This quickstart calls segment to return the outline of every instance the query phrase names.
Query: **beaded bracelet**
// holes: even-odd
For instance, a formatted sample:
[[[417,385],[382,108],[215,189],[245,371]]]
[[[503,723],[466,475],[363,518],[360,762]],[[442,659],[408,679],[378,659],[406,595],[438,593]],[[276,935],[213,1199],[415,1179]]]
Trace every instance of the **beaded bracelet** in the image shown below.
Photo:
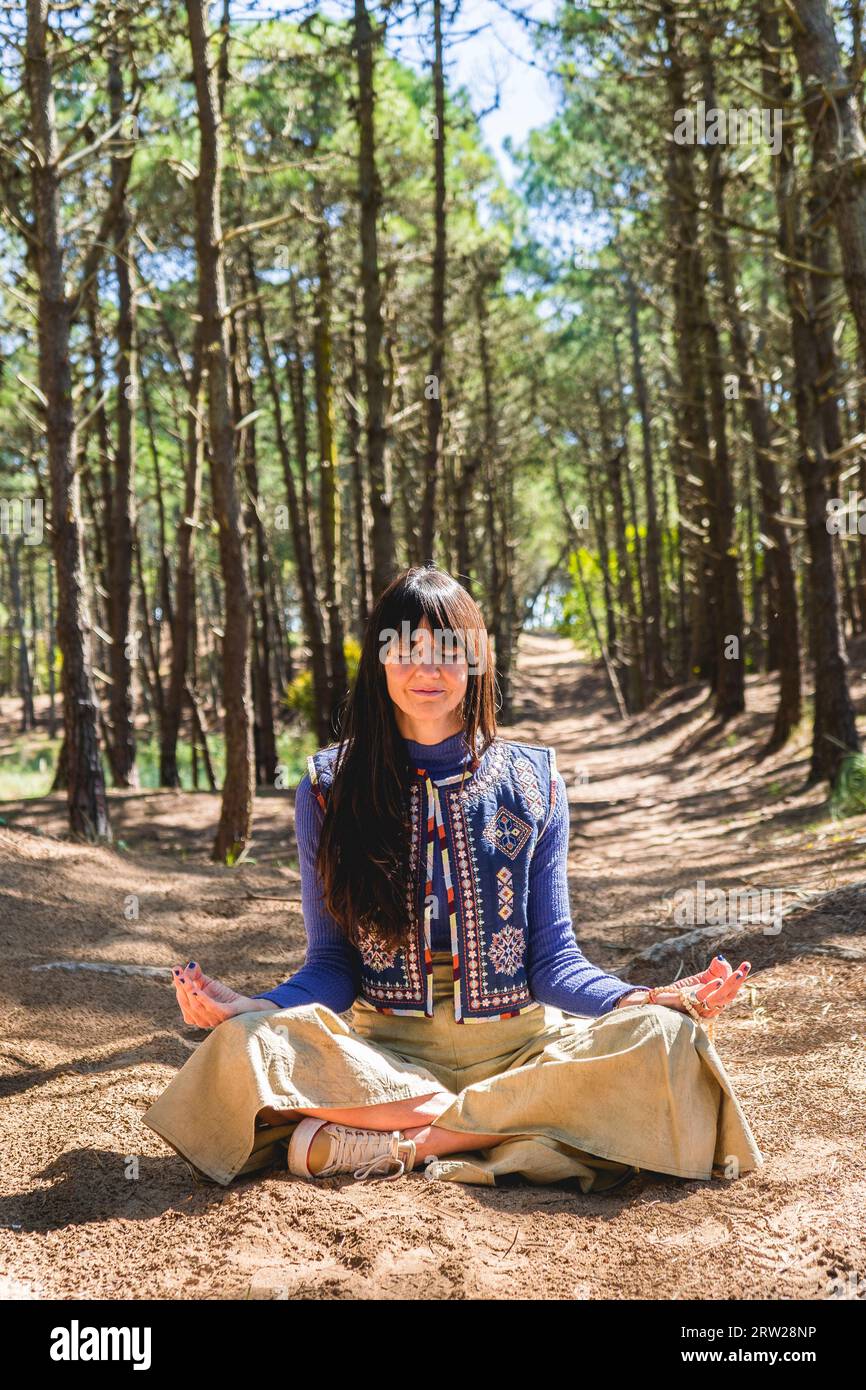
[[[705,1019],[699,1014],[692,1001],[687,995],[685,991],[680,991],[679,996],[685,1010],[695,1022],[705,1027],[709,1040],[714,1043],[715,1033],[715,1019]],[[668,986],[653,987],[648,991],[646,1003],[655,1003],[657,993],[665,990]]]

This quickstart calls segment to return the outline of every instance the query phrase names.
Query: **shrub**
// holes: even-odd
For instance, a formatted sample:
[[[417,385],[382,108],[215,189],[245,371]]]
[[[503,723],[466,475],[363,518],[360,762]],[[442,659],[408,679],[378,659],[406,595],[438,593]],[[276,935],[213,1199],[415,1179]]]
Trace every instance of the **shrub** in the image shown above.
[[[299,674],[291,683],[286,693],[285,704],[287,710],[297,715],[308,729],[314,730],[316,726],[315,713],[315,699],[311,671],[307,669]],[[355,638],[345,638],[343,648],[346,662],[350,688],[354,685],[360,661],[361,649],[360,643]]]
[[[830,799],[831,811],[834,818],[838,819],[866,812],[866,757],[861,753],[851,753],[843,761]]]

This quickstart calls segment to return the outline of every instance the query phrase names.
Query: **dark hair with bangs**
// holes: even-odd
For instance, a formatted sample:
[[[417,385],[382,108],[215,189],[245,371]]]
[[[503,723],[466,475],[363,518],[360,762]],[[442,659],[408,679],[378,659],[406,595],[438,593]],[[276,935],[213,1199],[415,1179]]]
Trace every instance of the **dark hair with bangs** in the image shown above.
[[[473,758],[469,768],[473,772],[496,736],[494,697],[495,682],[486,626],[479,608],[467,590],[453,576],[429,566],[411,567],[397,576],[381,595],[367,623],[357,675],[344,710],[333,779],[319,842],[316,864],[322,880],[325,906],[349,939],[358,945],[360,933],[374,934],[389,950],[408,944],[413,926],[408,909],[414,889],[409,879],[409,791],[411,768],[403,737],[398,729],[381,654],[389,632],[402,633],[404,621],[413,633],[426,617],[433,632],[451,633],[466,652],[470,667],[461,713],[464,720],[464,745]],[[469,650],[465,634],[475,634],[473,647]]]

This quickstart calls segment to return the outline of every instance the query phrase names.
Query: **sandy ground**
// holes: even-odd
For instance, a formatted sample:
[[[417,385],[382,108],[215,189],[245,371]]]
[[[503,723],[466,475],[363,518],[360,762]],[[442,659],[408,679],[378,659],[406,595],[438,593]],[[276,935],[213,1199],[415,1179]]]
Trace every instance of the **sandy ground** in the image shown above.
[[[719,731],[699,690],[684,692],[623,727],[612,713],[600,676],[558,638],[525,637],[519,661],[519,719],[503,735],[555,746],[572,805],[571,890],[576,935],[589,958],[636,981],[656,983],[703,966],[716,949],[753,965],[754,981],[717,1025],[716,1042],[766,1159],[766,1168],[735,1181],[693,1182],[644,1174],[610,1196],[583,1196],[577,1183],[495,1189],[426,1181],[421,1172],[394,1182],[357,1184],[350,1178],[306,1184],[275,1168],[222,1189],[195,1186],[182,1160],[139,1119],[205,1034],[182,1023],[167,974],[121,974],[57,968],[58,961],[161,966],[189,957],[249,993],[286,977],[304,958],[291,791],[259,798],[253,862],[231,872],[206,862],[219,805],[210,794],[112,793],[112,816],[123,850],[100,850],[67,841],[59,798],[0,805],[0,938],[2,942],[2,1176],[0,1180],[0,1293],[50,1298],[405,1298],[534,1298],[789,1299],[866,1298],[866,1171],[864,1167],[866,816],[832,823],[820,788],[804,791],[809,732],[769,761],[757,757],[774,708],[772,682],[749,678],[749,713]],[[671,908],[674,894],[702,880],[710,887],[782,889],[786,915],[778,934],[756,924],[684,950]],[[858,711],[866,708],[866,682],[857,677]]]

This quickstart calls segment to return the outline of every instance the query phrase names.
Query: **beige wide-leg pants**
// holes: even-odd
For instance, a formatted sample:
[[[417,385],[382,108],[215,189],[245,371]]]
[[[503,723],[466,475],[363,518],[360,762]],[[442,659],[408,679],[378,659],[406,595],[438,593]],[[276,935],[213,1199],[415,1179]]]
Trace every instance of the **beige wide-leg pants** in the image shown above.
[[[358,999],[351,1009],[351,1023],[319,1003],[236,1017],[214,1028],[143,1116],[143,1121],[202,1174],[221,1185],[285,1159],[285,1142],[299,1120],[269,1126],[257,1117],[263,1109],[355,1107],[424,1096],[446,1089],[457,1097],[432,1123],[458,1132],[508,1135],[494,1147],[452,1154],[427,1166],[431,1178],[493,1186],[505,1174],[519,1174],[535,1184],[577,1177],[583,1192],[600,1190],[628,1165],[690,1179],[711,1179],[714,1165],[729,1177],[763,1166],[764,1160],[721,1059],[703,1029],[688,1016],[661,1005],[624,1007],[597,1018],[572,1017],[546,1005],[506,1020],[461,1024],[454,1019],[452,962],[448,953],[433,953],[434,1011],[432,1018],[382,1014]]]

